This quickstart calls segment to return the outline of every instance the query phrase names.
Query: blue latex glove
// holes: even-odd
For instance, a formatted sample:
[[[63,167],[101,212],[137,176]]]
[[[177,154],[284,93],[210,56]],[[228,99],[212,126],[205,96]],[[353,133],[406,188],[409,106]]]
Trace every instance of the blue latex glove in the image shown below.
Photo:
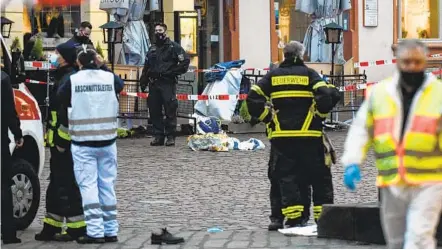
[[[360,169],[358,164],[353,164],[348,166],[347,166],[344,173],[344,183],[347,188],[353,191],[357,188],[356,187],[355,183],[360,181],[361,179]]]

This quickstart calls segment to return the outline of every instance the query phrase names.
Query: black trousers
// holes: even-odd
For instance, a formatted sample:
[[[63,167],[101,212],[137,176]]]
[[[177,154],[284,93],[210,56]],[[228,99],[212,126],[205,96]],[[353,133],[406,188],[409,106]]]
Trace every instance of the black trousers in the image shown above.
[[[268,177],[270,181],[270,195],[271,215],[268,217],[272,220],[276,220],[283,221],[285,216],[282,213],[282,200],[279,182],[277,178],[273,175],[275,171],[274,156],[276,153],[273,146],[270,151],[270,153],[268,173]],[[300,193],[304,209],[302,213],[302,222],[307,222],[310,218],[311,195],[312,189],[311,191],[311,186],[300,186]]]
[[[46,194],[46,207],[45,230],[49,230],[49,233],[56,233],[61,232],[61,225],[66,217],[67,232],[73,236],[78,237],[85,234],[86,230],[86,226],[84,222],[82,202],[81,194],[76,181],[73,168],[73,163],[72,154],[69,147],[65,152],[60,152],[53,146],[51,149],[50,168],[50,182]]]
[[[295,143],[292,143],[290,147],[285,149],[283,154],[280,149],[274,150],[273,160],[275,165],[275,175],[278,181],[280,187],[282,208],[282,213],[287,220],[286,224],[291,225],[296,225],[303,222],[303,214],[305,201],[301,195],[306,186],[312,186],[313,192],[312,196],[314,205],[313,209],[315,221],[318,220],[321,214],[323,204],[333,204],[333,191],[332,178],[330,168],[325,165],[325,150],[322,140],[310,139],[304,138]]]
[[[153,125],[155,137],[159,138],[163,138],[166,136],[175,136],[176,129],[177,123],[177,117],[178,101],[176,97],[176,82],[158,80],[153,83],[149,84],[149,96],[148,100],[149,114]],[[165,114],[163,114],[163,107],[164,109]]]
[[[12,158],[9,149],[9,144],[5,143],[2,143],[2,147],[1,164],[1,233],[3,238],[7,239],[16,238],[16,225],[14,224],[13,213],[13,201],[11,189],[12,181],[11,171],[12,167]]]

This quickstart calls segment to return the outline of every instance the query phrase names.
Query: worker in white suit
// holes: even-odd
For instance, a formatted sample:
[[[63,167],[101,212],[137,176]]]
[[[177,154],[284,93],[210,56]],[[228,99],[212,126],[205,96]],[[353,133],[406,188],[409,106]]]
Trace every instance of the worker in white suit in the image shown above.
[[[398,71],[394,76],[372,86],[365,100],[361,106],[349,131],[345,144],[345,150],[342,160],[345,167],[344,182],[347,187],[354,191],[355,185],[361,178],[359,166],[363,163],[369,148],[373,144],[376,158],[376,166],[378,170],[377,183],[381,193],[381,220],[385,238],[389,248],[423,249],[436,247],[437,242],[435,236],[442,209],[442,82],[430,74],[425,73],[428,51],[426,45],[417,40],[405,40],[397,46],[397,63]]]

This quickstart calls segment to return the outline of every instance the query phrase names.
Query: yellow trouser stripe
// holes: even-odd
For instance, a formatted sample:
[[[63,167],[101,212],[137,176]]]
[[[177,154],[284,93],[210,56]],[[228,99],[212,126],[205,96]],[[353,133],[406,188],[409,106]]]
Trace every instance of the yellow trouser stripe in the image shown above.
[[[279,137],[320,137],[322,136],[322,132],[320,131],[308,130],[304,131],[296,130],[286,130],[282,131],[273,131],[272,134],[272,138]]]
[[[51,111],[51,119],[50,124],[54,129],[57,123],[57,112],[55,111]]]
[[[86,224],[84,220],[83,221],[73,222],[67,222],[66,225],[68,228],[72,228],[76,229],[79,228],[86,227]]]
[[[296,219],[302,216],[302,212],[297,212],[293,213],[289,213],[284,216],[288,219]]]
[[[63,222],[57,221],[51,218],[45,217],[43,221],[45,223],[55,227],[60,227],[60,229],[63,225]]]
[[[301,212],[304,211],[304,207],[301,205],[296,205],[298,206],[294,205],[296,206],[291,206],[284,208],[281,209],[282,213],[284,214],[291,213],[297,211]]]
[[[71,140],[70,136],[68,132],[68,129],[62,125],[60,125],[60,126],[57,131],[58,131],[58,135],[63,139],[69,141]]]
[[[252,85],[251,90],[255,91],[258,94],[264,97],[268,100],[269,100],[269,97],[266,95],[265,94],[259,86],[255,84],[256,85]]]

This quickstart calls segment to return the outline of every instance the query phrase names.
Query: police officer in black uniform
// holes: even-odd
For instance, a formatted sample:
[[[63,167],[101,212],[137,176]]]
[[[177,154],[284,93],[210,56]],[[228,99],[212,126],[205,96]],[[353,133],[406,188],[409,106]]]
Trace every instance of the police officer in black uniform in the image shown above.
[[[178,102],[176,98],[176,92],[177,76],[186,73],[190,63],[190,59],[181,46],[177,43],[170,40],[166,34],[167,26],[162,23],[155,25],[155,31],[156,41],[149,49],[140,82],[143,92],[149,85],[149,94],[148,103],[151,121],[153,125],[155,138],[151,143],[152,146],[157,146],[164,145],[165,136],[167,139],[166,146],[171,146],[175,145],[175,135],[177,123],[177,114]],[[163,106],[166,118],[163,120]]]
[[[285,59],[278,68],[272,70],[250,89],[247,100],[246,99],[250,115],[268,124],[268,133],[272,146],[272,154],[274,166],[274,177],[278,182],[280,187],[282,207],[281,212],[287,220],[286,225],[293,227],[303,225],[304,204],[301,194],[301,187],[311,185],[313,189],[313,199],[315,215],[315,219],[319,217],[323,204],[333,204],[333,191],[322,184],[324,178],[328,178],[328,169],[325,163],[325,152],[322,135],[322,119],[336,104],[339,100],[339,92],[334,86],[328,84],[313,70],[307,67],[302,60],[305,48],[301,43],[292,40],[284,49]]]

